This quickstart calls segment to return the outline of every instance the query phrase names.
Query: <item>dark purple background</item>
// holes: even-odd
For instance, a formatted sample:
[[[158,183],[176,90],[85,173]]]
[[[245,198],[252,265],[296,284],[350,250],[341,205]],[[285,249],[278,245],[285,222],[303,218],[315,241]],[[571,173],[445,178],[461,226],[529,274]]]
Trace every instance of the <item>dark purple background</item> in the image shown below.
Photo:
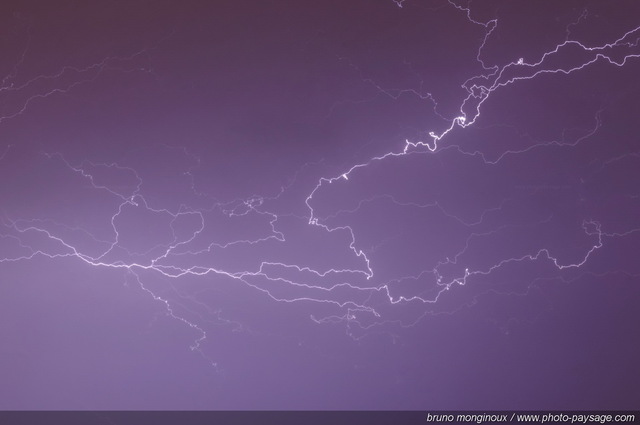
[[[640,9],[636,2],[556,1],[482,1],[466,5],[438,0],[243,1],[3,2],[1,5],[0,164],[0,409],[640,409],[640,309],[640,142],[638,125],[640,85]],[[435,148],[430,134],[443,135]]]

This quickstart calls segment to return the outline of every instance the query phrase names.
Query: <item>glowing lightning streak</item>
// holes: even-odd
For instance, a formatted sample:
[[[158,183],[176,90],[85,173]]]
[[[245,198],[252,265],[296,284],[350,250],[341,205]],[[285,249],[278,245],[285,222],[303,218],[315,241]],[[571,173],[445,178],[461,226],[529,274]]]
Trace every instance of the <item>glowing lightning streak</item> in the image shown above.
[[[353,174],[374,163],[414,154],[435,153],[448,147],[439,146],[451,132],[471,126],[478,120],[483,105],[496,90],[546,74],[571,74],[602,60],[621,68],[630,60],[640,57],[640,53],[627,53],[620,59],[614,59],[613,50],[637,48],[640,27],[630,30],[612,43],[591,47],[569,39],[571,23],[567,29],[567,39],[543,55],[539,61],[530,63],[521,58],[502,66],[487,66],[482,59],[482,50],[499,22],[495,19],[484,23],[472,19],[470,9],[448,1],[451,6],[466,14],[468,21],[485,29],[485,34],[475,57],[486,72],[466,80],[461,87],[467,94],[460,106],[458,113],[444,130],[429,132],[430,141],[406,141],[403,147],[354,165],[334,177],[321,177],[304,201],[308,211],[308,224],[329,233],[346,232],[349,238],[349,249],[364,263],[361,269],[330,269],[321,271],[305,266],[265,261],[252,271],[231,272],[208,266],[179,267],[166,262],[173,256],[196,256],[216,248],[223,249],[239,245],[255,245],[268,241],[285,242],[285,235],[275,227],[280,216],[262,209],[263,199],[257,196],[232,205],[222,211],[229,217],[251,214],[268,217],[271,232],[269,236],[222,243],[213,242],[203,249],[177,252],[193,242],[205,229],[204,211],[182,207],[177,211],[151,207],[141,192],[142,179],[135,169],[115,164],[100,164],[104,167],[133,175],[136,183],[132,190],[125,193],[98,183],[88,168],[97,165],[87,162],[74,166],[59,153],[44,154],[49,160],[58,159],[70,170],[89,183],[93,189],[104,191],[118,200],[118,205],[110,220],[114,238],[108,242],[109,247],[97,256],[89,256],[34,221],[4,219],[1,224],[15,234],[0,236],[14,240],[30,253],[11,258],[1,258],[0,262],[29,260],[37,256],[50,258],[75,257],[92,266],[126,270],[127,276],[133,276],[140,288],[163,305],[168,314],[200,333],[190,349],[200,352],[213,366],[217,364],[205,356],[201,346],[208,335],[202,327],[176,313],[172,303],[143,284],[138,272],[153,271],[172,280],[186,275],[201,276],[213,274],[244,283],[278,302],[307,302],[328,304],[346,311],[344,315],[330,316],[323,319],[311,318],[318,323],[345,321],[356,324],[360,311],[380,318],[379,312],[362,301],[333,299],[329,296],[338,290],[346,289],[358,293],[383,293],[392,305],[408,302],[436,303],[443,293],[455,285],[466,285],[469,277],[489,274],[509,263],[547,259],[558,269],[578,268],[585,264],[593,252],[602,247],[604,237],[625,236],[637,231],[603,233],[600,223],[586,219],[582,225],[585,234],[597,240],[579,262],[563,264],[544,247],[535,253],[502,260],[483,270],[464,269],[463,274],[446,281],[438,269],[444,262],[430,271],[436,278],[438,289],[434,297],[414,296],[391,296],[390,282],[372,287],[363,287],[347,282],[323,286],[298,282],[289,278],[274,277],[269,270],[275,268],[323,278],[330,276],[360,276],[370,280],[375,276],[371,262],[364,251],[358,248],[354,231],[349,225],[331,227],[317,216],[313,206],[315,195],[330,184],[350,183]],[[106,258],[118,247],[131,255],[135,254],[121,247],[117,221],[127,207],[138,207],[158,215],[170,216],[172,225],[180,217],[187,215],[196,217],[200,225],[186,238],[180,239],[175,235],[170,243],[152,248],[143,254],[148,254],[160,246],[162,253],[145,262],[119,260],[110,262]],[[109,58],[84,68],[65,67],[54,75],[37,77],[18,86],[7,83],[15,78],[15,71],[4,79],[0,93],[27,91],[39,82],[57,82],[70,74],[79,77],[75,81],[28,96],[14,112],[0,118],[0,123],[23,113],[32,101],[67,91],[81,84],[93,81],[113,62],[135,59],[142,51],[125,58]],[[550,58],[560,55],[569,48],[577,48],[590,57],[580,64],[561,68],[546,67]],[[268,287],[252,282],[253,278],[261,278],[270,284],[281,283],[293,288],[306,290],[310,295],[298,297],[279,297]],[[19,237],[31,233],[43,234],[60,248],[60,253],[32,248]],[[484,220],[484,212],[476,222],[466,222],[446,212],[438,203],[414,205],[418,207],[437,207],[446,215],[456,219],[466,226],[474,226]],[[468,248],[471,239],[482,234],[472,233],[461,251],[445,263],[454,265]],[[194,156],[198,163],[183,174],[190,176],[192,193],[201,196],[195,189],[194,172],[200,161]],[[601,124],[598,113],[594,130],[578,140],[575,144],[595,133]],[[493,165],[509,154],[526,152],[530,147],[521,151],[506,151],[495,162],[484,162]],[[1,161],[9,152],[10,144],[0,156]],[[405,278],[417,279],[427,272]],[[394,0],[399,8],[405,0]],[[400,205],[394,198],[390,201]]]

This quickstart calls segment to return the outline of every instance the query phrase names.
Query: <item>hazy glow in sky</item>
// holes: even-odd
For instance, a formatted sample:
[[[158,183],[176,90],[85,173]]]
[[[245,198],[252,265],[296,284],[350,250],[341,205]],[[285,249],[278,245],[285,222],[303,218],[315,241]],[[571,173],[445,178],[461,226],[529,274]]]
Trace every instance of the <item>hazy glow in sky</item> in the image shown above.
[[[158,2],[132,2],[6,4],[2,5],[0,116],[0,409],[638,409],[640,397],[638,324],[640,292],[640,151],[638,119],[640,86],[640,12],[635,2],[474,1],[417,0]]]

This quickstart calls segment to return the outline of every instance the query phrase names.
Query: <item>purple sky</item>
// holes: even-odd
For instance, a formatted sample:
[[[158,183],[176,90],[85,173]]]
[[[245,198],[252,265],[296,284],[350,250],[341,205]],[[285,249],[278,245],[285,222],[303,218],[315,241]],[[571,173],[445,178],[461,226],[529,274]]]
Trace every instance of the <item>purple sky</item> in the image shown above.
[[[210,2],[133,0],[125,2],[1,2],[0,22],[0,409],[640,409],[640,135],[640,9],[637,2],[565,1],[344,0],[294,1],[231,0]]]

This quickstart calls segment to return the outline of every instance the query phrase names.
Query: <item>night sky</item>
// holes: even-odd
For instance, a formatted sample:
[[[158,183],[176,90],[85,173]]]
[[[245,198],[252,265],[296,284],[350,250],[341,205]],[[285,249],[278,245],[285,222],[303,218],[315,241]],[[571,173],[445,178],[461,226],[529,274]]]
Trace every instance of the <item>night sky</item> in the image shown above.
[[[640,409],[640,6],[636,1],[256,0],[176,1],[2,1],[0,11],[0,409],[411,409]]]

